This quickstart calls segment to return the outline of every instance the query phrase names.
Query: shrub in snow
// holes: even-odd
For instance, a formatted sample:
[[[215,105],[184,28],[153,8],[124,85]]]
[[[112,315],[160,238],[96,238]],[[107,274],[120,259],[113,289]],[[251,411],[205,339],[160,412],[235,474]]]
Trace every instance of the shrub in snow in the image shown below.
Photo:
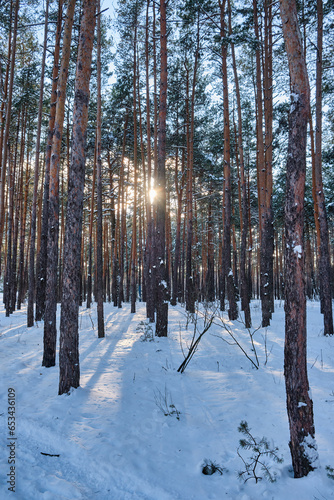
[[[154,393],[155,402],[157,406],[162,412],[165,416],[176,416],[176,420],[180,420],[180,413],[174,404],[170,393],[165,385],[165,389],[163,394],[158,388]]]
[[[202,473],[205,475],[212,475],[216,472],[220,473],[222,475],[225,469],[214,462],[205,459],[203,464],[202,465]]]

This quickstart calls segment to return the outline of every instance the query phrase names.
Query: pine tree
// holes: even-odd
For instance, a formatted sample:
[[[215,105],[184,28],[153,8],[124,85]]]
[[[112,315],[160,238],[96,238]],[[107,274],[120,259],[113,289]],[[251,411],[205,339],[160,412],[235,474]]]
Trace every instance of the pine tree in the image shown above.
[[[80,276],[82,232],[83,196],[85,177],[85,152],[88,116],[89,94],[89,88],[96,15],[96,0],[84,0],[81,19],[75,87],[73,119],[72,148],[68,187],[68,197],[64,251],[63,287],[61,309],[59,363],[60,371],[59,394],[68,393],[71,388],[77,388],[80,382],[78,316],[79,310]]]
[[[289,140],[287,162],[285,216],[285,347],[284,368],[287,398],[287,408],[290,430],[290,447],[295,478],[303,477],[316,468],[317,452],[316,448],[313,412],[313,403],[310,395],[307,371],[306,348],[306,309],[304,259],[304,198],[306,163],[306,142],[310,95],[309,82],[298,23],[297,10],[295,1],[280,0],[280,8],[285,44],[289,63],[291,98],[291,105],[289,119]]]

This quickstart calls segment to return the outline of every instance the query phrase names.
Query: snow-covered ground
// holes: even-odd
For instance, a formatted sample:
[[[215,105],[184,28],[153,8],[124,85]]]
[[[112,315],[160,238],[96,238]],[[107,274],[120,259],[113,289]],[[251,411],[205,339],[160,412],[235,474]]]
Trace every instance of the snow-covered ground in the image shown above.
[[[254,367],[224,329],[215,324],[204,336],[194,357],[183,374],[176,372],[183,359],[180,338],[185,351],[194,327],[191,323],[186,330],[186,318],[181,307],[170,307],[168,338],[142,341],[145,305],[138,303],[136,314],[131,314],[128,303],[118,310],[109,304],[105,305],[106,338],[97,339],[97,322],[95,309],[80,308],[80,347],[81,387],[67,395],[58,396],[58,364],[52,368],[42,368],[43,323],[27,329],[25,308],[6,319],[2,304],[0,311],[1,401],[0,412],[1,432],[0,497],[27,500],[83,499],[88,500],[178,500],[237,499],[328,500],[334,497],[334,481],[327,476],[326,466],[334,467],[333,447],[334,443],[334,339],[322,336],[322,319],[317,302],[308,302],[308,370],[314,405],[316,435],[321,467],[306,478],[296,479],[292,477],[283,370],[284,316],[283,304],[278,302],[270,328],[257,330],[253,336],[260,369]],[[284,459],[282,464],[272,463],[272,470],[277,472],[276,482],[249,480],[245,482],[238,479],[238,471],[244,471],[244,464],[238,453],[248,462],[249,452],[239,448],[239,441],[243,436],[237,431],[241,421],[246,421],[254,438],[265,437]],[[16,397],[15,464],[15,493],[8,491],[10,445],[8,425],[8,391],[13,387]],[[233,333],[251,358],[255,361],[255,353],[251,349],[248,332],[238,321],[231,325]],[[204,475],[201,470],[205,461],[212,461],[222,468],[223,474]],[[259,302],[252,302],[253,325],[261,323]]]

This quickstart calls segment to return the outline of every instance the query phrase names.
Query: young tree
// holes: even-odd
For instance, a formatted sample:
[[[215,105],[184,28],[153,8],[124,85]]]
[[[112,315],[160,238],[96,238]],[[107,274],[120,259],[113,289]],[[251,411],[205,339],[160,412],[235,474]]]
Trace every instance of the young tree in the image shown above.
[[[294,0],[280,0],[280,9],[286,50],[289,64],[291,99],[291,103],[289,119],[289,138],[286,179],[285,228],[285,353],[284,369],[287,398],[287,408],[290,430],[290,447],[295,478],[303,477],[316,468],[317,455],[313,414],[313,403],[310,395],[307,371],[306,346],[306,307],[304,261],[304,199],[306,164],[306,142],[310,95],[309,83],[298,22],[296,4]]]
[[[89,87],[91,71],[92,53],[94,38],[96,0],[84,0],[82,8],[75,86],[71,161],[69,171],[68,196],[64,251],[63,287],[61,309],[59,363],[60,369],[59,394],[68,393],[71,387],[75,388],[79,386],[80,376],[78,340],[79,342],[78,327],[79,297],[80,287],[80,275],[82,232],[83,199],[85,176],[85,154],[88,114],[89,96]]]

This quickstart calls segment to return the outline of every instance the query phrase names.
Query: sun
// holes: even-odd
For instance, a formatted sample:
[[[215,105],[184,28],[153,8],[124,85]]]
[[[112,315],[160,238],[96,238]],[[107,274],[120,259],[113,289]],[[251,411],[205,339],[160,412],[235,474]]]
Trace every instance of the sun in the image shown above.
[[[155,198],[157,193],[156,193],[155,189],[151,188],[149,192],[150,200],[151,204],[153,204]]]

